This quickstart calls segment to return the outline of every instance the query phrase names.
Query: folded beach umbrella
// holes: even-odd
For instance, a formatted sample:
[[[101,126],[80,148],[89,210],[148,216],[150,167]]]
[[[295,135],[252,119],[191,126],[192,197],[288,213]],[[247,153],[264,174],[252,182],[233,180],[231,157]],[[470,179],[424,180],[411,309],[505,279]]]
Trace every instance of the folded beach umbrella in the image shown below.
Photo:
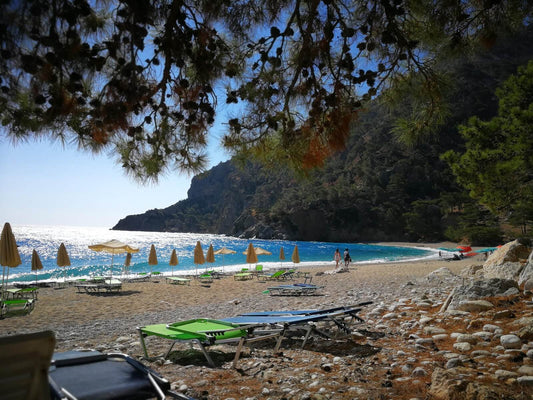
[[[250,263],[250,264],[259,262],[258,261],[258,260],[256,252],[252,243],[249,243],[247,250],[242,254],[246,254],[246,263]]]
[[[172,266],[172,277],[173,275],[173,267],[178,265],[178,259],[177,254],[175,249],[173,249],[169,263],[170,266]]]
[[[70,259],[65,246],[64,243],[61,243],[57,254],[57,264],[59,267],[63,267],[70,266],[71,264]],[[66,271],[64,268],[64,281],[66,281]]]
[[[293,251],[291,259],[292,259],[293,263],[298,264],[296,263],[300,263],[300,259],[299,254],[298,247],[296,244],[295,247]]]
[[[148,261],[148,263],[150,266],[151,267],[150,272],[152,275],[152,266],[157,265],[158,265],[157,255],[156,254],[156,250],[154,244],[152,244],[150,250]]]
[[[121,254],[126,252],[129,253],[135,253],[139,251],[139,248],[134,248],[122,242],[115,239],[106,242],[88,246],[93,251],[110,253],[112,255],[111,272],[112,277],[113,270],[114,254]]]
[[[43,266],[39,256],[35,249],[33,249],[31,263],[31,270],[33,271],[42,270],[43,268]],[[37,283],[37,273],[36,275],[36,285]]]
[[[214,263],[215,261],[214,250],[212,244],[210,244],[210,245],[207,252],[206,257],[206,262],[209,263]]]
[[[197,274],[197,269],[199,264],[203,264],[205,263],[205,259],[202,247],[200,241],[197,241],[197,243],[194,250],[194,263],[196,266],[196,276]]]
[[[279,258],[281,262],[281,268],[282,266],[283,260],[285,260],[285,256],[283,247],[280,248]]]
[[[6,222],[3,228],[0,238],[0,263],[3,267],[2,288],[2,292],[0,296],[0,299],[3,299],[4,291],[4,278],[7,282],[9,275],[9,268],[14,268],[21,264],[21,261],[16,242],[15,237],[12,231],[10,224]],[[5,267],[8,267],[7,279],[5,279]]]

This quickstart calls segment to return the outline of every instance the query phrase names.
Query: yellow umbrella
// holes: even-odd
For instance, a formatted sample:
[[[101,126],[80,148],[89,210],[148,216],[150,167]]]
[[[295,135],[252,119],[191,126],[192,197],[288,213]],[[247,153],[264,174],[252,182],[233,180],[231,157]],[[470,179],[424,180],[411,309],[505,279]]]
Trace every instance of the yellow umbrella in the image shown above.
[[[65,246],[64,243],[61,243],[57,254],[57,266],[65,268],[63,267],[69,266],[71,265],[69,257]],[[64,281],[66,281],[66,271],[64,268]]]
[[[284,259],[285,261],[285,256],[283,247],[280,248],[279,258],[281,262],[281,266],[282,268],[282,263]]]
[[[212,244],[210,244],[210,245],[207,252],[206,257],[206,262],[209,263],[213,263],[215,262],[214,251]]]
[[[272,253],[260,247],[256,247],[254,248],[256,255],[271,255]]]
[[[2,292],[0,298],[1,300],[4,296],[4,278],[7,282],[9,274],[9,267],[14,268],[21,264],[21,260],[15,238],[11,228],[10,224],[6,222],[3,228],[0,238],[0,263],[3,267],[2,288]],[[5,267],[8,267],[7,279],[5,279]]]
[[[236,251],[229,249],[225,247],[222,247],[222,248],[214,252],[215,255],[220,255],[220,253],[223,257],[222,268],[223,273],[224,271],[224,256],[227,254],[235,254],[236,252]]]
[[[34,271],[40,270],[43,269],[43,266],[39,256],[35,249],[33,249],[31,263],[31,270]],[[37,273],[36,275],[36,285],[37,283]]]
[[[300,263],[300,259],[298,250],[298,246],[296,244],[295,247],[293,251],[291,259],[292,259],[293,263],[298,264],[296,263]]]
[[[169,263],[172,267],[172,277],[173,275],[173,267],[177,265],[178,265],[178,259],[177,254],[175,249],[173,249]]]
[[[197,241],[197,243],[194,250],[194,263],[196,266],[196,276],[197,274],[197,267],[199,264],[203,264],[205,263],[205,259],[201,245],[200,241]]]
[[[152,266],[157,265],[158,263],[156,251],[154,244],[152,244],[150,250],[148,261],[148,263],[151,267],[150,272],[152,275]]]
[[[112,277],[113,268],[114,254],[121,254],[125,252],[130,253],[135,253],[139,251],[139,248],[134,248],[126,244],[115,239],[111,240],[103,243],[87,246],[92,250],[99,252],[104,252],[112,254],[111,273]]]

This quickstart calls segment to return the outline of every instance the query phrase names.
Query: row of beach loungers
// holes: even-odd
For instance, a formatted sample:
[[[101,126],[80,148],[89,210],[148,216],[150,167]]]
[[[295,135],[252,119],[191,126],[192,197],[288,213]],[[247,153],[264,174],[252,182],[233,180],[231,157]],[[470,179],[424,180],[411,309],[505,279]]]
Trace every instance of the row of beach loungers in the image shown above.
[[[31,334],[8,336],[0,338],[0,387],[13,398],[33,398],[32,393],[50,393],[50,399],[122,399],[131,398],[142,399],[155,398],[164,399],[170,397],[179,399],[194,400],[186,395],[172,391],[168,380],[128,355],[117,353],[106,354],[93,350],[78,350],[54,353],[55,335],[50,330]],[[173,342],[164,357],[168,356],[175,344],[179,342],[197,343],[210,366],[216,367],[207,350],[209,346],[227,343],[236,343],[237,347],[233,363],[236,368],[243,345],[257,341],[274,340],[273,352],[277,352],[288,332],[304,331],[302,349],[311,335],[334,339],[351,333],[351,324],[364,321],[357,315],[362,306],[372,303],[367,302],[351,306],[319,309],[252,312],[224,319],[194,319],[166,324],[149,325],[137,328],[145,356],[149,359],[146,343],[146,337],[154,336]]]
[[[357,307],[372,303],[368,302],[353,306],[322,309],[253,312],[218,320],[210,319],[194,319],[166,324],[166,323],[143,326],[137,328],[144,354],[147,359],[153,359],[148,353],[146,342],[147,337],[153,336],[169,340],[172,342],[168,350],[162,358],[167,358],[177,342],[189,342],[198,345],[210,366],[214,367],[215,365],[207,350],[209,346],[227,343],[237,343],[237,348],[233,363],[234,368],[238,363],[243,346],[248,343],[270,339],[275,339],[274,353],[278,351],[284,338],[290,332],[296,329],[303,330],[304,334],[302,349],[313,334],[324,338],[334,339],[341,335],[350,335],[352,323],[364,321],[357,315],[361,308]]]

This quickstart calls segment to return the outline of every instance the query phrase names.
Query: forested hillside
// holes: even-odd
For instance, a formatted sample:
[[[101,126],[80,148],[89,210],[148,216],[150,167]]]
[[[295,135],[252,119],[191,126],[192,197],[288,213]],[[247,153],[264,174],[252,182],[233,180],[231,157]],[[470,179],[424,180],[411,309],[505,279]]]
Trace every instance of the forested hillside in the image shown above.
[[[370,106],[354,126],[346,150],[331,158],[322,169],[314,171],[307,177],[296,176],[290,171],[280,167],[275,168],[249,163],[239,167],[233,159],[193,178],[187,199],[165,209],[155,210],[122,219],[113,229],[160,231],[205,232],[251,237],[330,241],[370,241],[459,239],[466,237],[474,242],[485,243],[497,241],[501,235],[498,220],[472,201],[456,183],[449,166],[439,158],[449,149],[460,149],[464,145],[456,127],[474,115],[488,119],[496,113],[497,104],[494,90],[518,68],[532,58],[533,52],[531,31],[521,37],[502,40],[489,52],[474,55],[468,60],[449,61],[440,65],[449,73],[448,98],[450,107],[447,119],[441,128],[423,141],[408,146],[398,141],[392,132],[396,119],[416,111],[416,96],[408,97],[391,111],[389,107],[377,101]]]

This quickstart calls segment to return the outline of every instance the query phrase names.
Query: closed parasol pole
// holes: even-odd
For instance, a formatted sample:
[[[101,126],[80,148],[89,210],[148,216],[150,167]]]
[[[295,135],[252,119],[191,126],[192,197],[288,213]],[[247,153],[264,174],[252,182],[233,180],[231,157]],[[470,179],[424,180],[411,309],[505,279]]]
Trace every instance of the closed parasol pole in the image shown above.
[[[194,250],[194,263],[196,267],[196,275],[198,275],[197,271],[198,265],[203,264],[205,263],[205,259],[201,245],[200,241],[197,241],[197,243]]]
[[[170,276],[174,276],[173,275],[174,266],[178,265],[178,259],[177,254],[175,249],[173,249],[169,263],[172,267],[172,275]]]
[[[44,269],[43,268],[43,266],[39,256],[35,249],[33,249],[31,263],[31,267],[32,271],[36,271]],[[36,287],[37,285],[37,281],[38,277],[37,272],[35,276],[36,280]]]
[[[279,258],[280,260],[280,268],[282,268],[283,260],[285,260],[285,256],[283,247],[281,247],[280,250]]]
[[[57,254],[57,264],[58,266],[63,268],[64,282],[66,282],[66,267],[71,265],[70,259],[65,246],[64,243],[61,243]]]
[[[10,224],[6,222],[3,228],[0,238],[0,263],[3,267],[2,288],[2,292],[0,296],[0,300],[4,298],[4,278],[7,284],[9,277],[9,268],[14,268],[21,264],[21,260],[15,238],[11,228]],[[5,267],[8,267],[7,274],[7,278],[5,278]]]
[[[157,265],[158,263],[156,251],[154,244],[152,244],[150,250],[149,256],[148,263],[150,266],[150,274],[152,274],[152,266]]]

